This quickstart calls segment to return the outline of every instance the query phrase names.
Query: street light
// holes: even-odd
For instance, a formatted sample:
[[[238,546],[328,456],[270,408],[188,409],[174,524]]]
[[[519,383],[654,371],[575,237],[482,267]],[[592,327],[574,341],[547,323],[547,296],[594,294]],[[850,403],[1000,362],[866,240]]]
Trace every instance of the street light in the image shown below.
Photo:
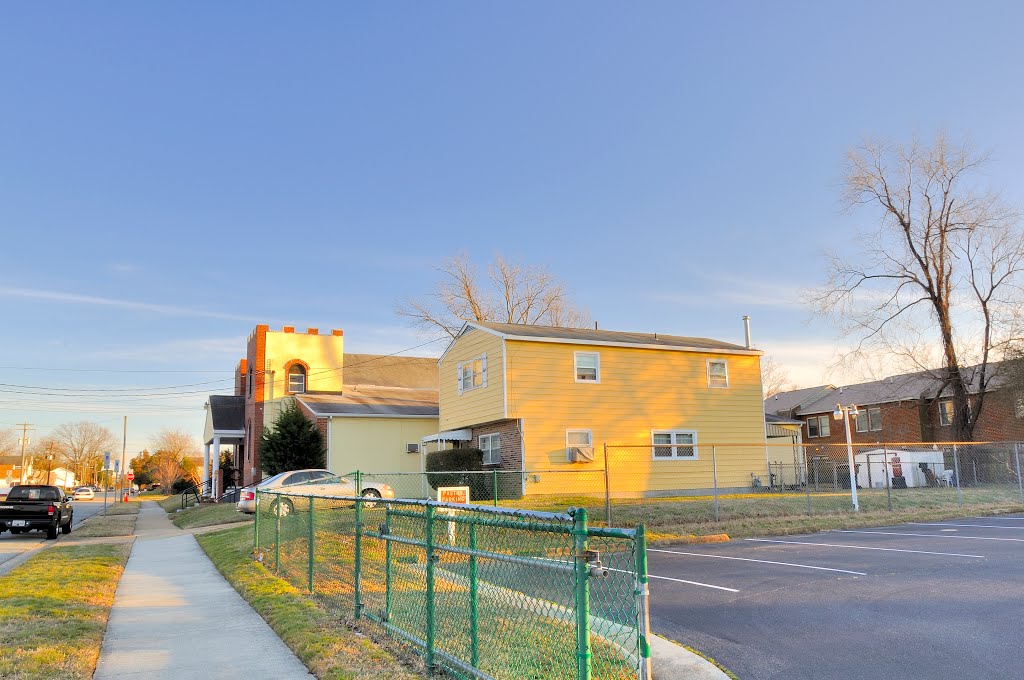
[[[845,426],[846,441],[851,491],[853,507],[855,512],[859,512],[859,505],[857,491],[850,423],[850,417],[856,418],[859,414],[859,411],[854,403],[844,407],[838,402],[832,416],[836,420],[844,420]]]

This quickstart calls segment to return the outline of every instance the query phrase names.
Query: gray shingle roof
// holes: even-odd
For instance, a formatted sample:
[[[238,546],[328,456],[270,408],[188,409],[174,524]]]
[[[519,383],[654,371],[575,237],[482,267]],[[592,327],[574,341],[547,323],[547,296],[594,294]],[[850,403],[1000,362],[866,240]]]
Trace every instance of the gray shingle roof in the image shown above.
[[[318,416],[330,416],[337,415],[393,417],[397,416],[416,417],[439,417],[438,389],[414,389],[390,387],[358,387],[346,385],[343,394],[306,394],[296,396],[308,409]]]
[[[812,399],[798,402],[789,408],[797,408],[796,416],[832,412],[837,402],[861,406],[904,401],[914,401],[923,398],[931,399],[951,394],[949,388],[944,386],[939,370],[910,373],[893,376],[880,380],[833,388]],[[1000,362],[993,362],[988,365],[988,391],[997,389],[1004,384],[1006,374]],[[961,369],[971,394],[977,392],[981,373],[977,365]],[[784,409],[767,406],[773,400],[766,400],[766,411],[778,412]],[[785,401],[785,396],[808,390],[800,390],[780,395]]]
[[[352,354],[346,353],[343,358],[343,378],[346,385],[369,385],[434,389],[438,389],[438,370],[436,358],[407,357],[367,354]]]
[[[836,388],[832,385],[822,385],[816,387],[804,388],[774,395],[764,401],[764,412],[772,414],[787,413],[805,403],[813,403]]]
[[[715,350],[724,350],[744,353],[754,351],[740,345],[707,338],[667,335],[659,333],[644,333],[544,326],[472,321],[470,325],[484,328],[504,335],[527,339],[562,340],[580,342],[628,344]]]
[[[209,400],[212,421],[214,430],[225,431],[232,430],[239,431],[244,429],[244,415],[245,397],[230,395],[210,395]]]

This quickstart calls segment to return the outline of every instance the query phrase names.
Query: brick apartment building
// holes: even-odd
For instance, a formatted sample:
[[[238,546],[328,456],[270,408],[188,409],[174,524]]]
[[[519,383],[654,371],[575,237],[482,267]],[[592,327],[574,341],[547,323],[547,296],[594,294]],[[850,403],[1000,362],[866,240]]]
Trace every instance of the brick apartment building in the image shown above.
[[[920,372],[894,376],[881,380],[846,386],[824,385],[781,393],[765,400],[765,413],[802,421],[802,437],[809,448],[846,443],[845,429],[842,421],[833,420],[832,414],[838,402],[844,405],[856,404],[861,415],[851,424],[851,441],[856,444],[952,441],[953,404],[948,390],[929,372]],[[1005,374],[1000,375],[999,364],[989,364],[989,371],[995,370],[974,433],[975,441],[1024,441],[1024,395],[1006,384]],[[972,367],[964,369],[969,391],[973,396],[977,394],[976,370]]]

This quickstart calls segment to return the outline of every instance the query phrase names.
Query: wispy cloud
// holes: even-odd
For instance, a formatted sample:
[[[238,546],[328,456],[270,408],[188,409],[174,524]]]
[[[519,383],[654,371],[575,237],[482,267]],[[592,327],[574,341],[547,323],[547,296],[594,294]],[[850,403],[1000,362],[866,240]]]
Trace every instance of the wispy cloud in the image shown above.
[[[142,311],[167,316],[183,316],[254,322],[262,322],[258,318],[191,307],[159,304],[95,296],[68,292],[12,287],[0,287],[0,297],[9,297],[47,301],[58,303],[103,306]]]
[[[139,272],[143,269],[140,265],[129,263],[120,262],[109,265],[109,270],[119,273],[135,273]]]
[[[246,337],[240,337],[199,338],[172,340],[146,344],[133,343],[122,347],[115,347],[88,354],[95,359],[117,359],[125,361],[139,360],[161,364],[186,362],[193,366],[198,362],[205,364],[209,358],[223,364],[226,374],[230,374],[234,365],[234,361],[244,356],[246,348]]]
[[[655,299],[687,306],[702,306],[720,305],[724,303],[752,307],[798,309],[807,308],[806,287],[792,282],[781,281],[777,279],[761,280],[699,272],[695,275],[704,282],[699,290],[673,291],[659,291],[652,294]]]

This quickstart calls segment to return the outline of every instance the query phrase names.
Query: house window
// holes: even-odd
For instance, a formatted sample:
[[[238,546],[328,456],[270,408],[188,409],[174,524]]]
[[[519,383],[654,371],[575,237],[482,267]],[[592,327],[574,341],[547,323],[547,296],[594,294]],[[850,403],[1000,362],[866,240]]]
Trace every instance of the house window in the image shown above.
[[[707,369],[708,387],[723,388],[728,387],[728,370],[726,360],[707,360]]]
[[[657,460],[670,459],[683,459],[692,460],[697,459],[696,432],[692,431],[652,431],[652,457]]]
[[[288,387],[287,391],[290,393],[304,393],[306,385],[306,370],[301,364],[293,364],[288,370],[287,374],[288,378]]]
[[[881,420],[881,414],[880,407],[861,409],[856,419],[856,432],[878,431],[882,429]]]
[[[593,455],[592,430],[566,430],[566,454],[568,462],[593,462]]]
[[[939,414],[939,421],[941,426],[947,426],[951,425],[953,421],[954,411],[953,402],[950,400],[946,400],[938,402]]]
[[[247,373],[247,388],[248,394],[250,397],[253,393],[253,370],[250,366]]]
[[[482,435],[479,438],[479,447],[483,453],[483,465],[497,465],[501,463],[500,454],[500,433],[492,433],[494,434]]]
[[[807,420],[808,434],[808,438],[825,437],[830,436],[830,427],[829,416],[823,415],[821,416],[813,416]]]
[[[1016,418],[1024,418],[1024,395],[1016,397],[1015,404],[1015,410],[1014,408]]]
[[[575,376],[575,382],[600,382],[600,357],[599,353],[589,352],[574,352]]]
[[[461,394],[467,391],[487,386],[487,361],[486,354],[481,356],[459,364],[457,368],[457,377],[459,393]]]

